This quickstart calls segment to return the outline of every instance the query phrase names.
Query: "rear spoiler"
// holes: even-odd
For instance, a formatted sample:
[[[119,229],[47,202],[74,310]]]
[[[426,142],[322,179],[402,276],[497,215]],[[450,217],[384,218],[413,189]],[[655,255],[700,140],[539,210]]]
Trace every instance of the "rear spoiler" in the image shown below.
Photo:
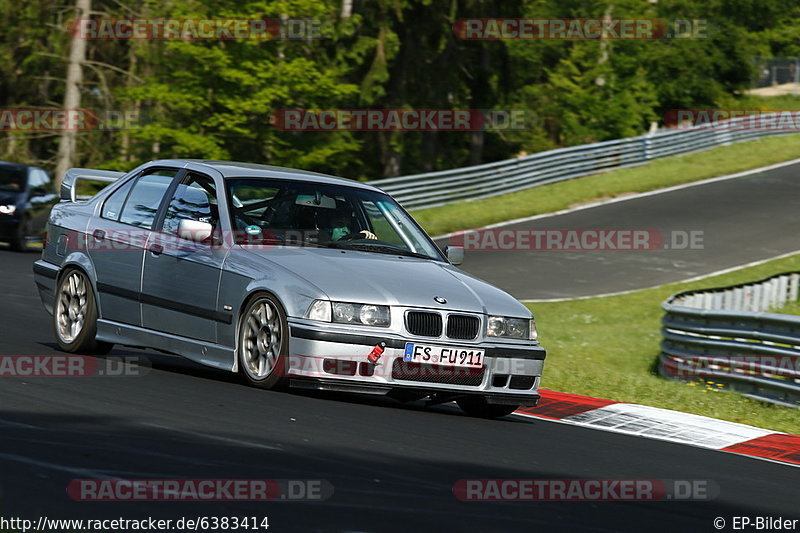
[[[62,201],[76,202],[78,198],[76,193],[77,189],[77,183],[80,181],[91,181],[109,184],[114,182],[126,174],[125,172],[77,168],[73,168],[66,171],[61,185],[60,192],[60,197]],[[89,199],[83,197],[80,199]]]

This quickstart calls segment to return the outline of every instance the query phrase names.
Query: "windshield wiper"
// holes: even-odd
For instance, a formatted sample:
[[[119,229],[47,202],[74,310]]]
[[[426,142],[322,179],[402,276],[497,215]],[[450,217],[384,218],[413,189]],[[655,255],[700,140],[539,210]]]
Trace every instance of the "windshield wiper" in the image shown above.
[[[430,256],[387,244],[371,244],[367,242],[341,241],[329,243],[327,247],[336,248],[344,248],[362,251],[405,256],[431,260],[436,258]]]

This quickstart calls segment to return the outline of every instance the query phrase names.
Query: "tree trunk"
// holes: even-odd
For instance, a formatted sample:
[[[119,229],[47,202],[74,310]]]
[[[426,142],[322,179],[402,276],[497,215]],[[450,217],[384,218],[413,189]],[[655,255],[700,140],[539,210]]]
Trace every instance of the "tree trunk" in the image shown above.
[[[131,155],[131,140],[129,130],[127,123],[123,128],[121,134],[121,160],[125,162],[129,162],[133,159]],[[136,46],[135,42],[130,45],[128,56],[129,66],[129,74],[126,78],[126,88],[130,89],[133,85],[133,77],[136,73],[138,62],[136,52]],[[134,102],[133,112],[135,119],[139,121],[141,109],[141,101],[137,98]]]
[[[600,65],[605,64],[609,59],[609,46],[608,37],[605,32],[601,35],[600,48],[601,53],[597,63]],[[603,20],[609,20],[615,7],[610,3],[606,8],[603,15]],[[604,86],[607,80],[601,75],[595,79],[595,84],[599,86]]]
[[[436,170],[438,139],[438,132],[434,131],[427,132],[422,132],[423,137],[421,151],[423,155],[421,166],[422,172],[431,172]]]
[[[395,150],[392,144],[391,139],[395,132],[388,132],[380,131],[378,134],[381,162],[383,166],[383,178],[396,177],[400,175],[402,162],[402,155]]]
[[[66,81],[66,87],[63,106],[65,110],[77,110],[81,104],[80,88],[83,82],[82,64],[86,60],[87,40],[80,37],[79,32],[76,31],[72,38],[70,47],[68,67]],[[73,128],[67,127],[61,134],[58,152],[55,178],[57,187],[59,187],[65,173],[74,163],[76,156],[76,149],[77,131]],[[91,0],[75,0],[77,19],[89,19],[91,8]]]
[[[470,134],[469,151],[469,165],[480,165],[483,161],[483,155],[485,140],[485,129],[472,131]]]
[[[341,7],[341,18],[344,19],[351,17],[353,8],[353,0],[342,0]]]
[[[491,76],[493,64],[492,56],[488,47],[484,45],[480,52],[480,63],[475,75],[470,85],[470,93],[472,97],[472,102],[480,108],[483,108],[487,114],[491,110],[487,108],[490,107],[494,101],[495,95],[490,85],[485,81]],[[469,139],[469,165],[477,165],[483,162],[485,142],[486,138],[486,131],[494,126],[484,120],[481,128],[471,132]]]

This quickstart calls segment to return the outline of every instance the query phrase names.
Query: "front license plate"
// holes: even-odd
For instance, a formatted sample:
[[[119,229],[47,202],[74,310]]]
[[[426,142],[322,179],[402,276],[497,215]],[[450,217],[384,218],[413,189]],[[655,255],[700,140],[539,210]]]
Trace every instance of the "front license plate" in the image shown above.
[[[472,368],[482,368],[484,359],[484,350],[471,348],[457,347],[450,347],[413,343],[408,342],[405,346],[404,361],[431,364],[447,365],[454,366]]]

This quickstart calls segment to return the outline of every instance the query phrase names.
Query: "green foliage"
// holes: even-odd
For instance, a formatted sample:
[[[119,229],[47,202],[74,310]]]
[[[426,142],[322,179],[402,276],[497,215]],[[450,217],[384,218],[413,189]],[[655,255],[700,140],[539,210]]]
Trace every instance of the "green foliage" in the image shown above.
[[[800,56],[800,6],[780,0],[679,0],[653,3],[646,0],[528,0],[498,3],[493,0],[391,0],[355,1],[352,16],[342,19],[340,0],[92,0],[93,16],[107,18],[185,18],[313,19],[321,22],[322,38],[287,40],[89,40],[81,107],[96,110],[128,110],[140,118],[123,129],[80,132],[78,145],[80,165],[125,168],[158,157],[219,157],[287,165],[367,179],[464,166],[557,147],[642,134],[669,109],[752,106],[755,102],[742,96],[754,74],[754,57]],[[74,15],[74,0],[0,0],[0,98],[2,107],[59,106],[63,100],[65,69],[71,39],[66,29]],[[526,122],[523,130],[464,132],[289,132],[276,127],[270,120],[280,109],[442,109],[525,110]],[[608,14],[615,18],[694,19],[711,20],[705,39],[644,40],[460,40],[452,25],[465,18],[598,18]],[[51,165],[59,136],[46,132],[0,132],[0,158]]]

